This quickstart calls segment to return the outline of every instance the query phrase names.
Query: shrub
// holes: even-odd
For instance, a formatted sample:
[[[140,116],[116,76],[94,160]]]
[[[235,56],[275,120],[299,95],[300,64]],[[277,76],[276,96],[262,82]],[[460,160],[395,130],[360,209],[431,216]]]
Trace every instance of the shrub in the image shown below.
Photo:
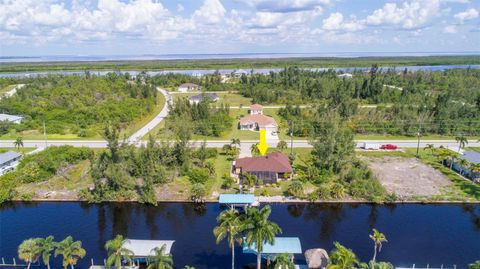
[[[235,182],[235,179],[228,174],[224,174],[222,177],[222,186],[220,186],[224,189],[228,189],[232,187]]]
[[[195,168],[190,170],[188,175],[190,182],[194,184],[197,183],[204,184],[208,179],[210,175],[209,172],[209,170],[205,168]]]
[[[317,189],[315,192],[316,196],[321,200],[329,200],[331,197],[331,193],[330,189],[327,185],[323,184],[321,184]]]
[[[302,182],[297,180],[293,181],[290,184],[287,189],[287,193],[292,196],[299,197],[303,196],[304,192],[304,187]]]
[[[190,192],[190,199],[195,202],[203,202],[206,195],[206,190],[203,184],[197,183],[196,183],[192,185]]]

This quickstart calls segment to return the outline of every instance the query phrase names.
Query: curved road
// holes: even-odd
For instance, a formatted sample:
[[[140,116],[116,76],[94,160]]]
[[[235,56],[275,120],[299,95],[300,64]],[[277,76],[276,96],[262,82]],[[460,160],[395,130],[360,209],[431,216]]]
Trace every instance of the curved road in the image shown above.
[[[170,106],[172,103],[172,98],[168,91],[165,90],[158,87],[157,86],[157,90],[165,97],[165,104],[163,108],[157,116],[133,134],[128,138],[127,142],[132,143],[138,143],[147,133],[158,125],[162,120],[168,116]]]

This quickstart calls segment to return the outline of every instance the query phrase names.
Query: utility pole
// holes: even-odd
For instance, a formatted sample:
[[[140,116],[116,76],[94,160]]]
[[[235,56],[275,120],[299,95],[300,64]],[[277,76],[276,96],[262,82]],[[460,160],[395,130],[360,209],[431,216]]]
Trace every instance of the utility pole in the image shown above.
[[[43,121],[44,136],[45,144],[45,150],[47,147],[47,139],[46,128],[45,121]]]
[[[417,147],[416,154],[416,158],[419,158],[419,152],[420,138],[420,134],[421,136],[420,132],[417,132]]]
[[[291,127],[290,125],[290,129],[291,145],[291,154],[293,154],[293,121],[290,121]]]

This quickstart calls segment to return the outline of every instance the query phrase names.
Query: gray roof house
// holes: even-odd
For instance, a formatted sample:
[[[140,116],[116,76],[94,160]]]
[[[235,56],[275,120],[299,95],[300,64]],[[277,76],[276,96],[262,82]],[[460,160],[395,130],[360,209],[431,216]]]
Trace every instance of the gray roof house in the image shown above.
[[[0,154],[0,175],[2,175],[10,171],[14,170],[14,168],[18,165],[18,161],[19,161],[22,155],[16,152],[12,151],[9,151],[4,153]]]
[[[215,93],[202,93],[188,98],[190,104],[197,104],[206,99],[208,99],[214,102],[218,101],[219,99],[218,95]]]
[[[463,155],[460,158],[467,160],[468,162],[476,164],[480,163],[480,153],[475,151],[465,151]]]

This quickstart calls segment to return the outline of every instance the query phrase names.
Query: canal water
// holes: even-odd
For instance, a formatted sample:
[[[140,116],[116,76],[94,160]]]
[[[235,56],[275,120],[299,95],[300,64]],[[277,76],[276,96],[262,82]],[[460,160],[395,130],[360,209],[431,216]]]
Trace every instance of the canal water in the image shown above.
[[[427,205],[415,204],[393,205],[345,204],[314,205],[306,204],[273,204],[271,220],[277,222],[283,230],[282,236],[292,236],[300,238],[303,250],[320,247],[330,251],[333,246],[333,241],[337,241],[355,251],[362,261],[371,259],[373,252],[373,245],[368,236],[372,228],[376,228],[385,234],[388,239],[377,259],[391,262],[397,266],[408,266],[425,267],[456,266],[465,269],[469,263],[480,259],[480,205]],[[176,268],[181,268],[185,265],[192,265],[196,268],[228,268],[230,264],[230,252],[225,241],[217,246],[212,231],[216,224],[216,217],[223,209],[217,204],[208,204],[203,207],[197,207],[189,203],[161,203],[157,207],[141,205],[136,203],[118,203],[90,204],[75,202],[49,202],[35,203],[11,203],[0,206],[0,257],[4,257],[7,261],[17,256],[17,246],[26,238],[53,235],[58,241],[71,234],[75,240],[81,240],[88,256],[81,260],[76,268],[88,268],[91,258],[99,265],[105,257],[104,242],[119,234],[132,239],[176,240],[172,252]],[[253,254],[242,254],[240,247],[236,247],[236,260],[238,267],[256,262]],[[61,268],[61,261],[59,257],[54,259],[55,268]],[[304,262],[304,257],[298,255],[296,261]]]

